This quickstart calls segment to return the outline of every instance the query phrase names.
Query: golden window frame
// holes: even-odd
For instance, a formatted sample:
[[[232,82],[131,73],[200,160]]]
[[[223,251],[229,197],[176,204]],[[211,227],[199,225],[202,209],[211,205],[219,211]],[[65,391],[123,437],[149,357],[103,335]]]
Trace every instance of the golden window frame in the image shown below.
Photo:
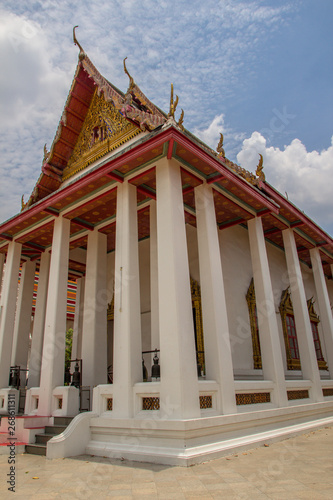
[[[280,304],[279,308],[282,322],[283,332],[286,350],[287,362],[287,370],[301,370],[301,364],[300,360],[291,358],[286,319],[287,314],[294,316],[293,306],[290,291],[290,287],[282,292]],[[313,297],[307,301],[307,303],[310,321],[312,321],[318,324],[320,320],[314,309],[314,304]],[[325,360],[317,360],[319,370],[328,370],[327,364]],[[318,337],[320,345],[321,351],[322,353],[321,342],[318,331]],[[296,337],[297,335],[297,327],[296,329]]]
[[[252,277],[246,296],[246,299],[248,307],[250,321],[251,335],[252,339],[253,357],[254,369],[262,369],[262,362],[260,346],[259,332],[259,328],[257,324],[256,317],[256,300],[255,296],[254,281]]]
[[[292,304],[290,292],[290,287],[282,291],[279,309],[282,323],[283,333],[285,345],[286,353],[287,366],[287,370],[301,370],[301,363],[299,359],[292,358],[291,353],[289,342],[288,332],[286,318],[288,314],[294,316],[293,306]],[[297,328],[296,330],[296,339],[297,337]]]
[[[201,292],[199,283],[192,278],[190,278],[191,289],[192,307],[195,312],[195,331],[196,339],[198,354],[198,362],[201,366],[203,373],[205,373],[205,364],[204,345],[203,324],[202,313],[201,296]]]
[[[312,296],[307,302],[308,309],[309,313],[310,321],[316,323],[317,325],[320,323],[320,319],[316,312],[315,313],[314,305],[314,301]],[[324,358],[321,360],[317,360],[318,362],[318,366],[320,370],[328,370],[328,367],[326,362]],[[318,336],[320,347],[321,352],[323,356],[319,331],[318,332]]]

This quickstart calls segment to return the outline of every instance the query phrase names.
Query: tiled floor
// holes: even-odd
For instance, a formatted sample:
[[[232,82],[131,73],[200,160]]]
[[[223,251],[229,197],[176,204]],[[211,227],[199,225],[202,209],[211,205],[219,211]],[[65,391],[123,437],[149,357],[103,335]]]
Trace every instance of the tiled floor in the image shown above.
[[[70,459],[47,460],[43,457],[23,454],[16,457],[16,487],[15,494],[8,491],[7,476],[9,472],[8,455],[0,456],[0,499],[28,500],[77,499],[118,499],[122,500],[137,499],[185,499],[262,500],[266,499],[287,500],[308,500],[333,499],[333,427],[328,427],[284,441],[187,468],[137,463],[86,456]]]

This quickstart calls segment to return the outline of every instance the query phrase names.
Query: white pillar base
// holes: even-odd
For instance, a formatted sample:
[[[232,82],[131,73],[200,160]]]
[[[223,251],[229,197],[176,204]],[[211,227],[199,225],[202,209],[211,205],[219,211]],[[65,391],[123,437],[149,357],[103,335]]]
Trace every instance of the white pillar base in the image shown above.
[[[54,389],[52,393],[52,416],[63,416],[61,417],[70,416],[76,416],[79,412],[79,389],[71,386],[59,386]]]
[[[16,415],[18,412],[19,406],[19,402],[20,394],[19,390],[11,388],[3,388],[5,389],[0,389],[0,415],[8,415],[8,402],[10,410],[14,410]]]

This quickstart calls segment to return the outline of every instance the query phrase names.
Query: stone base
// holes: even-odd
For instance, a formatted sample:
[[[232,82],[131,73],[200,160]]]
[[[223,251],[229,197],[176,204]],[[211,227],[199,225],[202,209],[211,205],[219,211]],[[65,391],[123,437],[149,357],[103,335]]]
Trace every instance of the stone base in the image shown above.
[[[87,454],[115,458],[124,458],[130,460],[171,465],[188,466],[272,442],[291,437],[315,428],[333,424],[333,401],[300,405],[285,408],[250,411],[246,413],[222,416],[215,416],[183,421],[175,420],[141,419],[118,419],[106,416],[91,418],[90,423],[90,430],[91,438],[85,449]]]

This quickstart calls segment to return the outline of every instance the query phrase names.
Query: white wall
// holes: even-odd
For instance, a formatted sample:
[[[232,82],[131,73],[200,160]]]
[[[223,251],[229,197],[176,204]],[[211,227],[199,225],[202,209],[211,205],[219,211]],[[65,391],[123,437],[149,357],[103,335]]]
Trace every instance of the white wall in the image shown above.
[[[253,369],[253,358],[252,339],[250,326],[249,313],[246,298],[246,294],[253,276],[248,234],[247,230],[238,225],[237,226],[219,231],[219,237],[223,275],[226,298],[232,355],[234,372]]]

